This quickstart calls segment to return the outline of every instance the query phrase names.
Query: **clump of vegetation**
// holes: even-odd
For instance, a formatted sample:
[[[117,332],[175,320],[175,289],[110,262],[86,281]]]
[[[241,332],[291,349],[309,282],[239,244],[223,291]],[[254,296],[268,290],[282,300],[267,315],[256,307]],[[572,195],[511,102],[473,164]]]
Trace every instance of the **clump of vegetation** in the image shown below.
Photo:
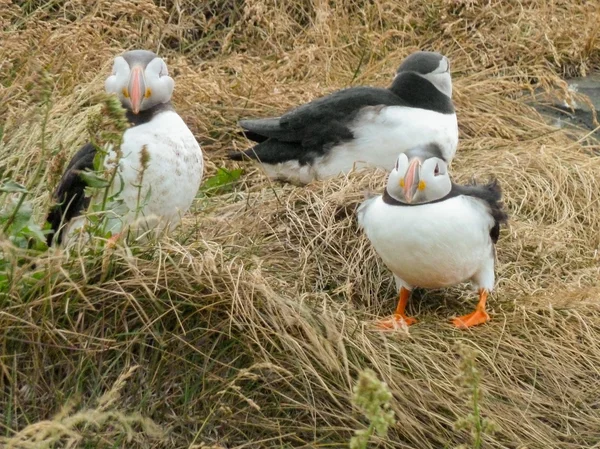
[[[111,218],[119,215],[124,203],[120,196],[122,189],[115,189],[114,186],[123,184],[117,180],[119,164],[123,155],[121,148],[124,130],[129,126],[125,115],[125,111],[117,98],[111,95],[99,94],[97,100],[102,106],[102,111],[90,119],[88,126],[90,141],[96,151],[91,171],[82,172],[81,176],[87,184],[86,195],[90,197],[90,205],[87,211],[88,224],[84,229],[90,236],[101,237],[101,242],[113,235],[107,228]],[[139,175],[143,178],[144,169]],[[138,210],[142,207],[143,203],[138,205]],[[144,168],[148,164],[141,164]]]
[[[480,401],[482,394],[480,384],[480,374],[476,364],[476,351],[463,344],[459,344],[458,347],[461,358],[460,369],[460,373],[458,377],[459,383],[467,391],[471,412],[465,417],[458,419],[455,423],[456,430],[466,430],[470,433],[472,440],[471,446],[463,445],[457,447],[457,449],[480,449],[483,444],[483,439],[485,434],[493,434],[496,430],[496,426],[494,422],[488,419],[482,417]]]
[[[157,440],[164,440],[165,432],[150,419],[136,412],[130,413],[122,411],[120,404],[122,389],[138,367],[133,367],[121,374],[109,390],[97,399],[95,407],[85,408],[78,411],[74,410],[76,404],[72,402],[49,420],[31,423],[14,435],[9,437],[0,437],[0,442],[5,449],[50,449],[59,447],[66,449],[87,447],[102,448],[114,448],[114,441],[122,441],[130,444],[135,440],[142,442],[150,443]],[[97,437],[101,434],[110,435],[110,439]]]
[[[386,384],[378,379],[375,373],[371,370],[366,370],[360,373],[357,385],[353,388],[353,401],[354,405],[360,408],[369,422],[369,428],[355,431],[355,434],[350,441],[350,449],[366,449],[370,438],[375,433],[381,437],[386,436],[389,426],[394,424],[394,412],[390,407],[390,403],[392,395]]]
[[[17,248],[24,250],[29,248],[39,250],[45,248],[45,239],[40,225],[35,222],[33,214],[33,204],[27,201],[28,196],[32,199],[32,190],[40,181],[40,177],[44,170],[48,152],[47,143],[47,126],[52,105],[51,98],[53,79],[46,70],[40,70],[35,75],[37,87],[31,90],[39,105],[39,109],[42,111],[40,137],[39,143],[40,151],[40,162],[25,186],[12,179],[4,179],[0,189],[0,225],[1,235]],[[2,131],[0,132],[0,144],[4,136]],[[4,271],[5,267],[1,267],[0,272]],[[10,170],[2,170],[3,174]],[[4,262],[6,257],[0,256]],[[9,250],[8,246],[5,250]]]
[[[27,196],[30,192],[26,187],[9,179],[0,188],[0,193],[4,194],[2,200],[3,207],[0,211],[0,226],[2,230],[2,234],[14,245],[18,248],[23,249],[29,248],[32,239],[36,248],[44,244],[44,235],[40,226],[34,221],[32,204],[25,201]]]

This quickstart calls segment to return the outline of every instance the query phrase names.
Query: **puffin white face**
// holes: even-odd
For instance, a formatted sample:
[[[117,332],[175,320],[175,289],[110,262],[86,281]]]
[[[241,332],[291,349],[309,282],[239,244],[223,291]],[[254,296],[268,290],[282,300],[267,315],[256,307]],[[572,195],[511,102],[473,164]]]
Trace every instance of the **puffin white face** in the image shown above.
[[[419,156],[409,158],[406,154],[402,153],[398,158],[395,166],[388,178],[387,187],[388,194],[399,202],[410,204],[419,204],[431,202],[446,196],[451,190],[452,184],[447,169],[447,165],[444,160],[435,156],[429,157],[425,159]]]
[[[420,75],[429,81],[440,91],[446,95],[451,98],[452,96],[452,82],[450,72],[450,63],[448,59],[444,56],[440,59],[438,67],[434,71],[427,74]]]
[[[117,95],[124,106],[135,114],[148,109],[159,104],[168,102],[171,98],[174,86],[174,81],[168,74],[167,66],[163,60],[151,52],[142,50],[133,50],[115,58],[112,73],[105,81],[105,88],[107,93],[113,93]]]
[[[408,71],[415,72],[432,83],[439,91],[452,98],[452,83],[450,71],[450,63],[447,57],[437,52],[419,51],[408,56],[403,62],[397,71],[397,75]]]

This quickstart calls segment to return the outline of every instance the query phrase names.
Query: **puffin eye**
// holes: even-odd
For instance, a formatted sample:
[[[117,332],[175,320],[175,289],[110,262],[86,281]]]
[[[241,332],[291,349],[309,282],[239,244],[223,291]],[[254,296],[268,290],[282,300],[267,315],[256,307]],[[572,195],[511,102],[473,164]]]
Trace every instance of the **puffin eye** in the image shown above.
[[[395,170],[398,171],[399,167],[399,160],[398,158],[395,164]]]
[[[166,65],[163,61],[159,75],[160,77],[169,75],[168,74],[168,70]]]
[[[434,176],[438,176],[440,173],[439,166],[437,163],[434,171]]]

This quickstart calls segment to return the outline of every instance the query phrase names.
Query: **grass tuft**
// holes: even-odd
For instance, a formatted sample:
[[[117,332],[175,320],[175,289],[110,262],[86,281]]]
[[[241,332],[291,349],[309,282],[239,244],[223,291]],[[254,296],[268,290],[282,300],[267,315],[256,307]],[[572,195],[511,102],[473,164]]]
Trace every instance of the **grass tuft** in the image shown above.
[[[6,449],[41,449],[59,447],[67,448],[88,447],[114,447],[111,441],[121,441],[131,443],[135,438],[139,443],[145,439],[154,440],[164,438],[164,431],[150,419],[142,416],[138,413],[126,413],[118,409],[117,403],[120,399],[120,392],[126,381],[133,373],[137,367],[132,367],[118,378],[110,389],[98,399],[96,407],[74,411],[75,404],[71,403],[66,406],[50,420],[32,423],[14,435],[8,438],[0,437],[0,441]],[[105,434],[102,438],[98,438],[100,434]]]

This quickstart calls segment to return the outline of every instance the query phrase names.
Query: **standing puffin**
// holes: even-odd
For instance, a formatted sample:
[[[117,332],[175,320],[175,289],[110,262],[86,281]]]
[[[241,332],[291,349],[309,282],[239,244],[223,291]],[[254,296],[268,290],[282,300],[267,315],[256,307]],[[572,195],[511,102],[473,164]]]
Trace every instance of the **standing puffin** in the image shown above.
[[[170,103],[175,81],[169,76],[165,62],[151,51],[134,50],[115,57],[112,73],[105,81],[105,92],[117,95],[125,109],[130,126],[124,133],[121,148],[122,153],[113,184],[110,188],[111,195],[118,192],[120,201],[108,220],[108,229],[115,237],[128,225],[145,221],[144,226],[163,230],[168,224],[171,230],[177,225],[181,217],[189,208],[199,188],[203,173],[203,157],[201,149],[193,134]],[[66,238],[85,223],[83,215],[90,202],[90,198],[85,196],[86,181],[80,175],[83,171],[92,169],[96,148],[89,142],[77,152],[68,165],[54,194],[55,205],[51,209],[47,217],[51,230],[47,237],[47,243],[65,244]],[[114,168],[115,153],[111,150],[105,160],[104,169]]]
[[[349,172],[354,169],[370,166],[391,170],[398,154],[411,148],[431,142],[435,143],[441,148],[443,161],[450,163],[455,154],[458,142],[458,131],[457,120],[452,100],[452,84],[449,59],[439,53],[421,51],[409,55],[401,64],[392,83],[389,88],[355,87],[340,90],[295,108],[280,117],[239,121],[246,137],[258,143],[244,152],[230,152],[229,158],[240,161],[246,157],[260,161],[271,178],[302,184]]]
[[[393,273],[399,293],[399,301],[395,314],[390,318],[377,323],[383,328],[393,328],[401,322],[409,326],[417,321],[405,315],[405,310],[411,291],[414,287],[439,288],[450,286],[470,280],[479,291],[479,302],[474,312],[453,320],[455,327],[464,328],[486,323],[490,319],[485,309],[487,294],[492,291],[495,281],[495,245],[499,237],[500,224],[507,222],[507,215],[502,208],[500,187],[496,181],[483,185],[458,185],[451,182],[441,148],[433,144],[412,149],[398,156],[394,169],[390,173],[384,193],[362,203],[357,212],[359,224],[386,265]]]

